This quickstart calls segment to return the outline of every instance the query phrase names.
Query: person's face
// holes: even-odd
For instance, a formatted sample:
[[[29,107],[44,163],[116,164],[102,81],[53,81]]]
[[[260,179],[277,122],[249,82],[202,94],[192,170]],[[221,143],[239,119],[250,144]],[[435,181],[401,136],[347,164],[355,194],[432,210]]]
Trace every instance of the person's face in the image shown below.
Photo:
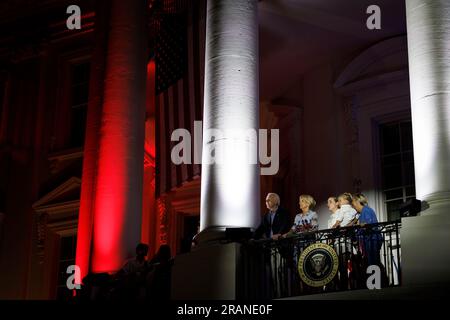
[[[270,195],[269,194],[266,198],[266,207],[270,210],[274,210],[276,208],[277,204],[275,197],[276,196]]]
[[[361,212],[361,211],[363,207],[357,200],[353,200],[352,203],[352,205],[355,209],[356,210],[359,212]]]
[[[346,204],[350,204],[349,203],[345,198],[341,197],[337,200],[339,200],[339,205],[341,206]]]
[[[309,203],[306,199],[302,198],[301,198],[299,202],[299,206],[300,208],[303,212],[307,212],[309,209]]]
[[[338,208],[338,202],[336,202],[334,198],[329,198],[328,201],[328,207],[331,212],[335,212]]]

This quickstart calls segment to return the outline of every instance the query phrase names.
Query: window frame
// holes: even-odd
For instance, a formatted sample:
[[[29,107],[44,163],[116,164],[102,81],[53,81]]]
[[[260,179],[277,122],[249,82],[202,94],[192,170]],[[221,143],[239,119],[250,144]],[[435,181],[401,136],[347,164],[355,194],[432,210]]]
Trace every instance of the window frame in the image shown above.
[[[385,221],[392,221],[392,220],[388,211],[388,203],[401,200],[404,202],[407,200],[415,197],[415,191],[413,195],[406,195],[406,189],[411,187],[415,188],[415,184],[405,184],[406,180],[404,167],[403,154],[408,152],[412,152],[413,160],[414,165],[414,154],[413,149],[406,151],[402,150],[402,135],[399,129],[398,133],[400,143],[399,147],[400,151],[383,155],[382,152],[382,139],[381,134],[382,126],[393,124],[397,124],[399,126],[403,123],[412,122],[410,114],[400,113],[387,115],[375,122],[373,133],[374,133],[374,144],[375,150],[374,154],[376,158],[376,169],[377,185],[378,189],[381,194],[383,213],[383,217]],[[395,155],[400,155],[401,175],[402,185],[391,188],[385,188],[383,184],[383,165],[382,163],[383,157]],[[386,192],[400,189],[402,190],[402,196],[386,200]],[[412,144],[413,146],[413,139],[411,133]]]
[[[92,69],[92,56],[89,49],[80,49],[82,50],[73,51],[64,53],[58,56],[58,76],[57,95],[57,107],[56,107],[52,133],[52,146],[50,152],[54,152],[82,150],[84,146],[76,147],[71,146],[71,128],[72,106],[72,66],[89,62]],[[89,101],[89,94],[88,99],[86,108],[88,107]],[[89,86],[90,78],[88,81],[88,88]]]

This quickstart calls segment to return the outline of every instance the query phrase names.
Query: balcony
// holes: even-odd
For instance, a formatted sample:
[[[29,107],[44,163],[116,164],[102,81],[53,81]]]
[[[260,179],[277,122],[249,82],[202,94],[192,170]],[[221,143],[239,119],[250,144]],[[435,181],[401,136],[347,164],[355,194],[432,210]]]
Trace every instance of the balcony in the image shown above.
[[[379,269],[379,283],[382,288],[401,286],[401,270],[400,221],[323,230],[299,234],[292,237],[278,240],[252,240],[242,245],[238,262],[237,297],[243,299],[276,299],[316,294],[362,289],[367,289],[367,282],[376,283],[372,275],[375,271],[368,269],[369,265],[377,265]],[[329,253],[329,258],[311,251],[312,246],[325,248]],[[307,276],[308,269],[313,278]],[[324,260],[329,259],[328,264]],[[303,272],[303,278],[299,271]],[[318,245],[324,244],[329,246]]]

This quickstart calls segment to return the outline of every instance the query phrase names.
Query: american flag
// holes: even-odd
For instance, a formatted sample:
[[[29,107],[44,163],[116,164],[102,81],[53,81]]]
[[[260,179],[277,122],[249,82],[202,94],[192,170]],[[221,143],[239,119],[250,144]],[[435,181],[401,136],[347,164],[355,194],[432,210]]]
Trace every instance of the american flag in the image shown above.
[[[187,67],[187,50],[186,13],[179,13],[177,14],[164,14],[161,19],[160,26],[156,42],[155,58],[156,64],[156,95],[163,93],[165,91],[179,79],[186,75]]]
[[[191,164],[173,165],[170,157],[172,148],[178,142],[171,142],[171,135],[174,129],[184,128],[190,131],[193,139],[194,121],[202,120],[203,98],[204,61],[206,21],[206,0],[189,1],[184,13],[169,14],[161,19],[160,29],[156,47],[156,148],[157,152],[156,159],[156,197],[200,175],[200,164]]]

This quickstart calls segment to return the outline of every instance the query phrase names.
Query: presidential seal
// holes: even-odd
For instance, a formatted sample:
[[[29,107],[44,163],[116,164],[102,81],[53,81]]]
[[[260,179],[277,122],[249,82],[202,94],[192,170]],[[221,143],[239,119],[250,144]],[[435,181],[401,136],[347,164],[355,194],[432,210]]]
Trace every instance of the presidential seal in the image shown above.
[[[308,285],[314,287],[321,287],[329,283],[335,276],[338,270],[338,257],[334,249],[329,245],[322,243],[316,243],[307,247],[302,253],[299,258],[298,265],[298,269],[301,279]]]

